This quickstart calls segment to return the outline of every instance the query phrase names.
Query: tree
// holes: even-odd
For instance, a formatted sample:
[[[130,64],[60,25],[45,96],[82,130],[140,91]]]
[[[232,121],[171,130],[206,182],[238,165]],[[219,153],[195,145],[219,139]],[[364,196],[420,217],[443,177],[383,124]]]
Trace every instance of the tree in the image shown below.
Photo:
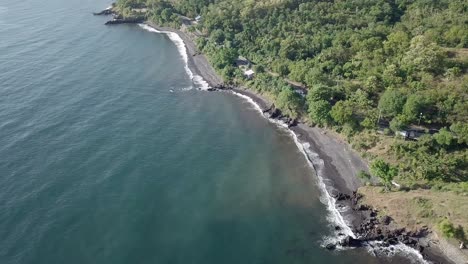
[[[377,76],[369,76],[366,81],[364,85],[365,90],[370,93],[374,94],[380,91],[381,91],[382,87],[381,82]]]
[[[210,35],[211,39],[214,43],[219,44],[223,42],[224,42],[225,38],[224,33],[221,29],[215,29]]]
[[[393,117],[401,113],[406,100],[406,96],[404,94],[397,90],[391,89],[387,89],[382,95],[379,101],[378,106],[384,116],[389,117]]]
[[[292,38],[289,38],[282,40],[280,46],[280,56],[284,59],[295,60],[298,55],[298,47],[294,39]]]
[[[355,111],[366,112],[369,108],[370,110],[371,104],[372,103],[369,99],[369,96],[367,92],[363,90],[359,89],[353,93],[349,98],[348,100],[351,102],[355,109]]]
[[[399,131],[405,128],[408,124],[404,116],[400,115],[398,115],[390,121],[390,129],[395,132]]]
[[[387,189],[389,189],[395,176],[399,173],[397,168],[390,165],[381,159],[376,159],[371,163],[370,170],[373,175],[381,179]]]
[[[468,144],[468,123],[457,122],[453,124],[452,124],[450,128],[450,130],[454,132],[457,136],[457,142],[460,144]]]
[[[325,83],[327,82],[327,78],[319,67],[313,67],[315,68],[310,68],[307,72],[306,76],[305,77],[305,82],[308,86],[312,86],[316,84]]]
[[[374,130],[378,120],[390,121],[390,127],[396,131],[411,123],[417,122],[422,111],[424,115],[424,123],[450,127],[454,138],[460,144],[449,151],[445,149],[446,131],[437,136],[428,135],[431,145],[420,144],[426,137],[422,137],[416,142],[403,142],[398,154],[390,148],[384,148],[389,159],[398,160],[406,180],[426,180],[430,184],[431,179],[468,179],[466,168],[466,145],[468,141],[467,66],[461,48],[468,47],[468,37],[466,23],[466,0],[380,0],[332,1],[270,0],[265,1],[245,0],[117,0],[117,9],[126,16],[140,15],[134,8],[148,8],[148,19],[162,26],[178,27],[180,16],[193,17],[201,14],[202,18],[198,23],[183,26],[196,35],[199,50],[206,54],[218,72],[227,81],[234,79],[259,92],[274,97],[276,106],[280,105],[285,114],[297,116],[307,111],[306,119],[323,124],[330,120],[342,134],[352,135],[356,132],[357,125]],[[239,53],[255,62],[256,78],[248,81],[241,78],[242,74],[233,64]],[[308,88],[307,107],[303,107],[304,99],[289,90],[284,91],[285,77],[305,84]],[[352,139],[367,145],[377,144],[381,147],[389,142],[375,142],[374,138],[358,135]],[[439,137],[443,147],[437,143],[435,137]]]
[[[327,101],[331,99],[333,93],[330,87],[320,84],[316,85],[315,85],[310,88],[307,94],[307,101],[309,102],[313,102],[321,100],[327,100]]]
[[[436,72],[440,71],[444,56],[441,48],[424,36],[420,35],[422,36],[417,36],[412,39],[409,51],[405,55],[402,62],[404,67],[408,69],[409,72],[414,72],[419,71],[436,73]]]
[[[338,101],[332,108],[331,112],[331,116],[335,122],[336,122],[341,125],[343,125],[352,121],[353,110],[352,105],[348,102],[350,101]]]
[[[452,145],[454,139],[452,133],[446,128],[442,128],[439,132],[434,135],[434,137],[437,143],[441,146],[443,146],[448,147]]]
[[[384,42],[384,49],[387,55],[398,55],[402,54],[406,50],[410,43],[409,38],[407,33],[402,31],[397,31],[388,35],[387,39],[388,40]]]
[[[289,74],[289,78],[295,81],[302,82],[304,82],[306,74],[308,69],[305,64],[305,61],[298,61],[300,62],[292,63],[289,66],[290,73]]]
[[[376,129],[379,115],[378,111],[374,111],[369,111],[364,119],[361,123],[361,126],[368,129]]]
[[[254,70],[257,74],[260,73],[264,73],[265,71],[265,69],[263,65],[254,65],[253,70],[254,68]]]
[[[402,84],[404,80],[402,70],[394,64],[389,64],[383,71],[382,77],[383,81],[386,85],[390,87],[394,87]]]
[[[238,56],[237,50],[229,48],[222,48],[216,55],[212,57],[212,62],[215,68],[220,69],[222,69],[226,67],[226,66],[233,65],[234,61]]]
[[[278,109],[279,108],[284,113],[288,115],[292,118],[297,118],[302,109],[302,100],[300,96],[292,90],[289,86],[285,86],[281,91],[278,96],[276,101]]]
[[[165,22],[169,22],[171,19],[171,17],[173,13],[172,9],[168,8],[164,8],[166,9],[163,9],[160,15],[161,19]]]
[[[288,64],[284,62],[276,62],[272,64],[272,70],[277,73],[281,76],[287,76],[290,72],[288,66]]]
[[[417,120],[420,116],[421,113],[426,106],[427,104],[424,96],[418,95],[419,94],[414,94],[409,96],[403,108],[403,114],[405,115],[405,119],[409,122],[413,122]]]
[[[309,112],[309,116],[313,122],[314,122],[319,125],[325,125],[329,123],[331,119],[330,113],[331,107],[330,103],[324,100],[317,100],[319,101],[310,102],[308,112]]]

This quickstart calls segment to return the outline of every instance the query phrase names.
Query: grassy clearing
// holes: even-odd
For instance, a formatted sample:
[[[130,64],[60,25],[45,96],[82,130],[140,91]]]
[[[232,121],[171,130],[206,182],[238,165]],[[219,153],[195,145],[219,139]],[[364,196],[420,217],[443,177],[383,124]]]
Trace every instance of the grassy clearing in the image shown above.
[[[363,203],[370,205],[393,218],[398,226],[404,226],[411,230],[416,230],[424,226],[427,226],[440,234],[440,230],[436,227],[442,220],[447,219],[456,227],[461,226],[467,233],[468,229],[468,196],[460,195],[453,192],[442,192],[431,190],[413,190],[406,192],[399,191],[389,192],[383,192],[383,188],[377,187],[360,187],[359,192],[364,195]]]

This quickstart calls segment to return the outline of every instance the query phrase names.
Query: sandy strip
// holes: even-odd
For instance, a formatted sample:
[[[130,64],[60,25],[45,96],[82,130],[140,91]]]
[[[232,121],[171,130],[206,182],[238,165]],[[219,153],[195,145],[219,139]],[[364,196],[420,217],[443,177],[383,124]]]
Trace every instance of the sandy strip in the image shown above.
[[[331,132],[317,127],[311,127],[305,124],[300,124],[290,129],[302,144],[310,144],[309,149],[320,158],[322,164],[320,172],[318,172],[323,179],[328,193],[332,195],[338,192],[350,194],[361,186],[361,183],[357,176],[360,170],[368,171],[368,167],[367,162],[362,159],[359,154],[352,150],[349,144],[341,140]],[[181,31],[166,27],[160,27],[155,24],[150,22],[146,22],[147,25],[159,31],[167,31],[177,33],[184,42],[188,53],[188,65],[193,74],[201,76],[212,87],[216,86],[223,83],[222,77],[218,76],[206,57],[202,54],[199,54],[197,49],[191,38],[185,33]],[[236,88],[231,91],[250,98],[263,110],[269,109],[272,104],[268,99],[246,88]],[[357,212],[350,210],[341,210],[341,213],[352,226],[358,226],[363,220],[362,215]],[[438,250],[427,248],[433,252],[427,254],[429,258],[437,263],[443,263],[447,261]],[[310,159],[315,159],[308,154]]]
[[[367,171],[367,164],[360,158],[358,154],[351,150],[350,146],[346,143],[339,140],[325,130],[315,127],[310,127],[304,124],[300,124],[296,127],[291,128],[298,135],[300,142],[307,142],[311,145],[311,149],[318,154],[325,164],[325,168],[322,176],[328,180],[326,185],[329,185],[338,191],[349,194],[360,186],[360,182],[356,175],[361,170]],[[188,61],[189,67],[194,74],[202,76],[212,87],[223,82],[221,77],[219,77],[207,59],[203,54],[199,54],[197,49],[191,38],[182,31],[166,27],[160,27],[150,22],[145,23],[159,31],[167,31],[176,33],[184,40],[188,54]],[[268,99],[246,88],[237,88],[232,91],[249,97],[264,110],[268,109],[272,104]]]
[[[194,75],[198,75],[202,77],[209,85],[213,87],[223,83],[223,79],[218,76],[206,57],[202,54],[197,54],[198,51],[195,44],[188,35],[179,30],[167,27],[160,27],[155,24],[151,22],[146,22],[147,25],[159,31],[167,31],[177,33],[184,42],[187,49],[188,61],[188,65]]]

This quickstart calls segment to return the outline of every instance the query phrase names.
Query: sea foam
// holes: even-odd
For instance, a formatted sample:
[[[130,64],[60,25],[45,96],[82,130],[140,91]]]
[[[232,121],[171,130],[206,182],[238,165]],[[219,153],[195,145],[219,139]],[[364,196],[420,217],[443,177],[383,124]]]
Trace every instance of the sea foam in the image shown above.
[[[338,235],[338,230],[334,236],[325,237],[322,243],[322,247],[329,243],[337,244],[342,239],[347,236],[350,236],[356,239],[356,236],[343,216],[340,212],[340,209],[337,205],[337,200],[331,196],[327,189],[323,175],[324,162],[317,153],[313,152],[309,143],[300,141],[296,133],[292,130],[288,128],[287,124],[277,119],[268,118],[263,112],[260,106],[249,96],[232,91],[233,94],[244,99],[248,102],[253,105],[256,111],[280,128],[285,130],[292,138],[299,150],[304,156],[309,166],[315,173],[318,179],[318,186],[322,194],[320,197],[320,201],[326,206],[328,213],[327,220],[334,225],[342,228],[339,232],[344,235]],[[414,263],[420,263],[429,264],[418,251],[402,243],[393,246],[393,254],[399,254],[407,257]],[[372,254],[383,252],[384,247],[380,247],[380,241],[367,243],[367,250]],[[347,248],[337,246],[337,249],[342,250]]]
[[[309,143],[305,142],[304,143],[300,142],[295,132],[288,128],[287,124],[283,122],[276,119],[268,118],[268,120],[284,130],[291,136],[299,150],[304,156],[308,164],[316,174],[318,178],[318,185],[322,193],[321,202],[325,204],[329,212],[329,216],[327,219],[334,224],[340,226],[342,230],[340,231],[347,236],[356,237],[347,223],[343,217],[338,210],[336,203],[336,199],[329,195],[325,185],[324,180],[322,176],[322,169],[324,164],[323,160],[319,158],[318,154],[311,151]],[[266,118],[260,106],[251,98],[245,95],[235,92],[231,92],[234,94],[244,99],[253,105],[256,110],[264,117]]]
[[[335,199],[329,193],[323,177],[322,172],[324,166],[324,162],[317,153],[313,152],[308,142],[300,142],[295,132],[288,128],[288,126],[283,122],[275,119],[267,118],[264,114],[260,106],[250,97],[236,92],[231,92],[235,95],[244,99],[248,102],[264,117],[279,127],[285,130],[291,136],[299,150],[304,156],[309,166],[316,173],[318,180],[318,186],[322,194],[320,200],[326,207],[329,214],[327,218],[329,222],[341,228],[340,232],[345,235],[339,236],[336,234],[332,237],[326,237],[321,245],[329,243],[336,243],[341,240],[344,236],[350,236],[356,239],[356,236],[340,212]],[[201,76],[193,74],[189,67],[187,50],[183,39],[177,33],[168,31],[159,31],[145,24],[139,24],[139,26],[148,31],[167,35],[176,46],[184,62],[184,68],[188,75],[197,87],[202,90],[206,90],[211,87]],[[402,255],[413,256],[412,261],[419,263],[430,263],[423,259],[422,255],[416,250],[401,243],[394,246],[394,252]],[[368,251],[372,253],[379,248],[379,242],[368,243]],[[337,249],[343,249],[341,246]]]
[[[139,24],[140,27],[148,31],[161,34],[166,34],[169,38],[176,46],[178,51],[182,58],[184,62],[184,68],[186,72],[192,81],[198,89],[203,90],[208,90],[210,87],[208,83],[202,77],[198,75],[194,75],[192,71],[190,70],[188,62],[188,54],[186,46],[183,40],[177,33],[169,31],[160,31],[152,27],[145,24]]]

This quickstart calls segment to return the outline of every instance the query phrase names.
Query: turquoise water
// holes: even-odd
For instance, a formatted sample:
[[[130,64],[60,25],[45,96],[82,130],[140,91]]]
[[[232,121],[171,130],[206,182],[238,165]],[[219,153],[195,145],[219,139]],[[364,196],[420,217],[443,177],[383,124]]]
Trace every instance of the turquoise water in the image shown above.
[[[262,118],[247,102],[230,94],[201,92],[195,89],[185,71],[182,59],[173,43],[165,36],[147,32],[137,26],[105,27],[105,17],[93,17],[90,13],[107,6],[109,1],[73,0],[20,1],[2,0],[0,7],[0,263],[365,263],[400,262],[395,259],[377,259],[360,250],[330,252],[320,247],[324,237],[332,234],[325,207],[320,201],[316,178],[288,134]]]

